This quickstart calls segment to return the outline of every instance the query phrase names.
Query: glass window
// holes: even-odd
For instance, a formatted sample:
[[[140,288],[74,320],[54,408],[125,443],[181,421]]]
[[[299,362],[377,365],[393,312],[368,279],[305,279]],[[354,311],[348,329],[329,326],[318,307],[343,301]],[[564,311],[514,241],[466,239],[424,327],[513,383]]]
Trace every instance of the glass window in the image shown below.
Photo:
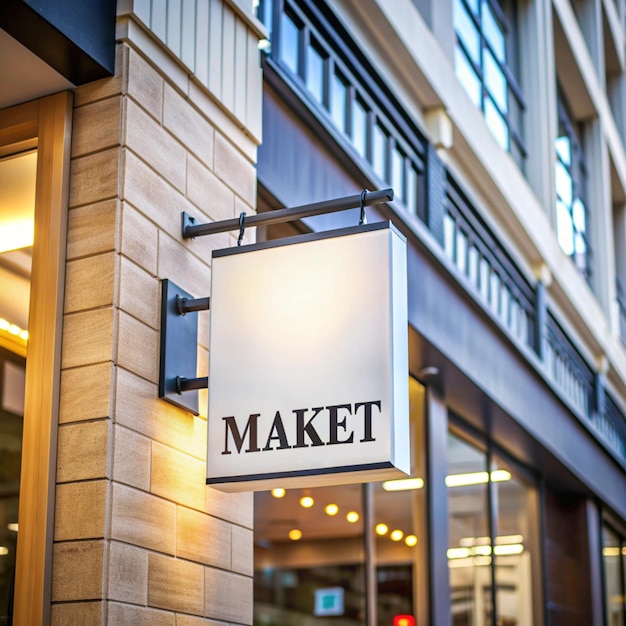
[[[417,201],[418,173],[412,165],[409,165],[407,172],[406,199],[405,204],[411,213],[417,214]]]
[[[482,110],[488,127],[501,147],[509,152],[521,163],[525,153],[521,137],[521,115],[524,105],[520,89],[514,81],[507,45],[512,46],[513,31],[504,16],[514,18],[516,9],[514,0],[476,0],[472,3],[465,0],[453,0],[454,25],[457,41],[455,52],[455,73],[474,105]]]
[[[324,72],[325,60],[323,56],[311,42],[307,48],[306,86],[317,102],[323,103],[324,85]]]
[[[280,59],[293,74],[298,74],[299,38],[299,28],[289,15],[282,13],[281,16],[280,41]]]
[[[626,583],[625,579],[626,571],[626,543],[623,537],[619,536],[612,528],[605,524],[603,528],[603,540],[602,557],[604,572],[604,583],[606,622],[607,626],[626,626]]]
[[[449,514],[449,548],[447,552],[450,584],[452,621],[457,626],[490,623],[493,603],[491,596],[492,582],[489,531],[488,500],[488,467],[486,454],[450,432],[448,438],[448,473],[447,477]]]
[[[352,102],[352,142],[360,156],[363,158],[367,157],[368,113],[365,107],[358,98],[354,98]]]
[[[336,127],[343,132],[346,132],[347,110],[347,98],[348,94],[347,85],[343,78],[335,72],[332,77],[331,85],[330,108],[331,116]]]
[[[556,162],[555,167],[556,211],[556,223],[557,239],[561,248],[566,255],[571,257],[578,268],[588,281],[591,277],[589,240],[587,211],[584,196],[586,184],[586,168],[582,149],[566,103],[563,96],[559,94],[558,112],[559,116],[559,134],[555,143]]]
[[[399,200],[404,202],[404,190],[403,192],[404,184],[404,155],[399,150],[396,145],[394,145],[391,154],[391,183],[395,193],[395,197]]]
[[[455,240],[455,223],[454,219],[450,214],[446,213],[444,216],[444,221],[443,225],[444,229],[444,250],[447,256],[450,260],[454,260]]]
[[[539,589],[538,576],[540,565],[537,555],[538,536],[537,513],[537,490],[520,472],[497,454],[490,456],[478,447],[451,431],[448,436],[448,467],[449,537],[448,562],[451,598],[452,621],[455,626],[472,626],[484,624],[531,626],[540,607],[533,607],[532,599],[535,589]]]
[[[377,122],[373,128],[372,145],[372,163],[374,171],[379,178],[386,181],[386,168],[388,146],[387,135],[378,122]]]

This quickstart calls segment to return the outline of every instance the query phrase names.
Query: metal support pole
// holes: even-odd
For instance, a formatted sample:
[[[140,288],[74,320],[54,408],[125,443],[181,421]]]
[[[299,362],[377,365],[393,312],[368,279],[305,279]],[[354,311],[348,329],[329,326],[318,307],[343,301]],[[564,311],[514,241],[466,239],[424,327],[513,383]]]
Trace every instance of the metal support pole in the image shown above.
[[[366,192],[365,197],[361,199],[361,194],[290,208],[283,209],[255,215],[245,216],[245,227],[263,226],[292,221],[308,217],[357,208],[361,206],[368,206],[393,200],[393,189],[389,188],[383,190]],[[240,229],[240,218],[234,218],[211,223],[197,224],[195,218],[183,211],[182,218],[182,237],[185,239]]]
[[[201,311],[210,309],[210,298],[208,297],[194,299],[177,297],[177,308],[180,315],[184,315],[187,313]]]
[[[190,378],[176,377],[176,385],[179,395],[186,391],[204,389],[208,388],[208,377]]]

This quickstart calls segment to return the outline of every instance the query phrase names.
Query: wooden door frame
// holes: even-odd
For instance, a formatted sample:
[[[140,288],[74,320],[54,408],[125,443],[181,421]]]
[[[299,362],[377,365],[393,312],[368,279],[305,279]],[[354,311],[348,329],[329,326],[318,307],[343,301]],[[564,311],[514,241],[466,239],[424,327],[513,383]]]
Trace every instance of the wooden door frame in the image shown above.
[[[0,111],[0,155],[38,147],[36,184],[35,217],[35,237],[33,251],[26,371],[26,382],[18,522],[19,526],[16,560],[16,572],[13,620],[15,624],[37,626],[50,622],[52,554],[56,460],[66,244],[72,111],[72,93],[64,92]]]

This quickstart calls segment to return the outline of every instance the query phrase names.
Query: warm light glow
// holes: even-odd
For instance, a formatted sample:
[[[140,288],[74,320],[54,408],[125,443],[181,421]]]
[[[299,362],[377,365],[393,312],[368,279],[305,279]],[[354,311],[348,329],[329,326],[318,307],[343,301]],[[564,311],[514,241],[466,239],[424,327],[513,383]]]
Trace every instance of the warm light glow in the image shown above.
[[[346,516],[346,520],[351,523],[356,523],[359,519],[359,515],[357,512],[351,511],[352,512],[348,512]]]
[[[0,546],[0,556],[3,556],[8,554],[9,552],[8,548],[4,547],[5,546]]]
[[[9,523],[7,526],[8,530],[12,531],[13,532],[18,532],[18,523]]]
[[[417,537],[414,535],[407,535],[405,538],[405,544],[410,547],[415,547],[413,546],[417,545],[418,541]]]
[[[489,473],[485,471],[471,473],[450,475],[446,476],[445,482],[448,487],[454,487],[475,485],[488,483],[489,479]],[[503,482],[511,479],[511,473],[505,470],[493,470],[491,473],[491,482]]]
[[[466,537],[459,540],[459,545],[468,547],[482,545],[490,545],[491,543],[490,537],[484,536],[479,537]],[[516,535],[510,535],[498,536],[494,539],[496,545],[523,543],[523,536],[518,534]]]
[[[34,221],[31,219],[25,219],[11,222],[3,222],[0,232],[0,253],[33,246],[34,238]]]
[[[289,531],[288,535],[291,540],[296,541],[301,539],[302,535],[302,531],[298,529],[293,529]]]
[[[475,555],[486,556],[490,556],[492,551],[491,546],[489,545],[475,545],[471,550],[472,554]]]
[[[466,558],[471,556],[471,551],[467,548],[449,548],[447,551],[447,555],[448,559],[457,559]]]
[[[300,500],[300,505],[305,508],[310,508],[312,507],[314,503],[314,499],[310,496],[303,496]]]
[[[396,529],[391,532],[390,535],[391,540],[398,542],[399,541],[404,537],[404,534],[402,530]]]
[[[8,331],[9,328],[11,324],[6,320],[2,318],[0,318],[0,330]]]
[[[286,490],[282,488],[276,488],[271,490],[271,495],[276,498],[281,498],[285,496],[286,492]]]
[[[407,479],[392,480],[383,482],[382,486],[385,491],[392,491],[415,490],[423,488],[424,482],[422,478],[411,478]]]
[[[333,516],[337,514],[339,509],[338,505],[334,504],[328,504],[324,509],[326,514],[330,516]]]
[[[388,527],[385,523],[380,523],[376,525],[375,530],[375,531],[378,535],[383,536],[388,532]]]
[[[21,331],[18,336],[19,336],[21,340],[27,341],[29,337],[29,334],[27,330],[21,330]]]
[[[14,324],[10,324],[8,329],[7,329],[9,333],[15,336],[19,336],[22,331],[22,329],[18,326]]]
[[[616,557],[620,555],[620,548],[618,547],[605,547],[602,552],[604,557]]]
[[[518,535],[497,536],[495,539],[495,545],[512,544],[519,544],[523,543],[523,536],[518,534]]]
[[[0,346],[4,335],[4,341],[9,343],[10,346],[19,346],[25,353],[25,350],[29,334],[27,330],[21,328],[17,325],[10,322],[4,318],[0,318]]]

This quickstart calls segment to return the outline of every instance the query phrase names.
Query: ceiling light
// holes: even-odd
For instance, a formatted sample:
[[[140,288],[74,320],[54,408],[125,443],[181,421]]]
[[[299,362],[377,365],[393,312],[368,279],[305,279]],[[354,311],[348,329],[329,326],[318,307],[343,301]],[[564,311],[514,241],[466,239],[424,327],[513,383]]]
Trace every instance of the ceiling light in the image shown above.
[[[385,491],[392,491],[415,490],[423,488],[424,484],[424,480],[421,478],[411,478],[407,479],[392,480],[383,482],[382,486]]]
[[[501,556],[521,554],[524,550],[524,546],[521,544],[508,544],[506,545],[496,545],[493,551],[496,556]]]
[[[445,480],[447,487],[454,487],[484,484],[488,482],[491,475],[491,482],[503,482],[511,479],[511,473],[505,470],[493,470],[490,476],[487,471],[459,474],[454,474],[446,476]]]
[[[276,488],[271,490],[271,495],[276,498],[281,498],[285,496],[286,492],[286,490],[282,488]]]
[[[12,531],[13,532],[18,532],[18,523],[9,523],[7,526],[8,530]]]
[[[403,531],[396,529],[397,530],[393,530],[390,534],[390,539],[397,542],[398,541],[402,540],[402,539],[404,535]]]
[[[470,557],[471,553],[470,549],[466,548],[449,548],[447,551],[447,555],[448,559],[457,559]]]
[[[339,509],[338,505],[334,504],[328,504],[324,509],[326,514],[330,516],[333,516],[337,514]]]
[[[378,535],[383,536],[388,532],[388,527],[385,523],[380,523],[376,525],[375,530],[375,531]]]
[[[9,552],[8,548],[4,547],[5,546],[0,546],[0,556],[3,556],[8,554]]]
[[[346,516],[346,520],[351,523],[356,523],[359,519],[359,515],[358,513],[354,511],[349,511]]]
[[[415,547],[413,546],[417,545],[418,541],[417,537],[414,535],[407,535],[405,538],[405,544],[410,547]]]
[[[298,529],[293,529],[289,531],[288,535],[291,540],[296,541],[300,540],[302,536],[302,531]]]
[[[300,505],[305,508],[310,508],[312,507],[314,503],[314,499],[310,496],[303,496],[300,500]]]

